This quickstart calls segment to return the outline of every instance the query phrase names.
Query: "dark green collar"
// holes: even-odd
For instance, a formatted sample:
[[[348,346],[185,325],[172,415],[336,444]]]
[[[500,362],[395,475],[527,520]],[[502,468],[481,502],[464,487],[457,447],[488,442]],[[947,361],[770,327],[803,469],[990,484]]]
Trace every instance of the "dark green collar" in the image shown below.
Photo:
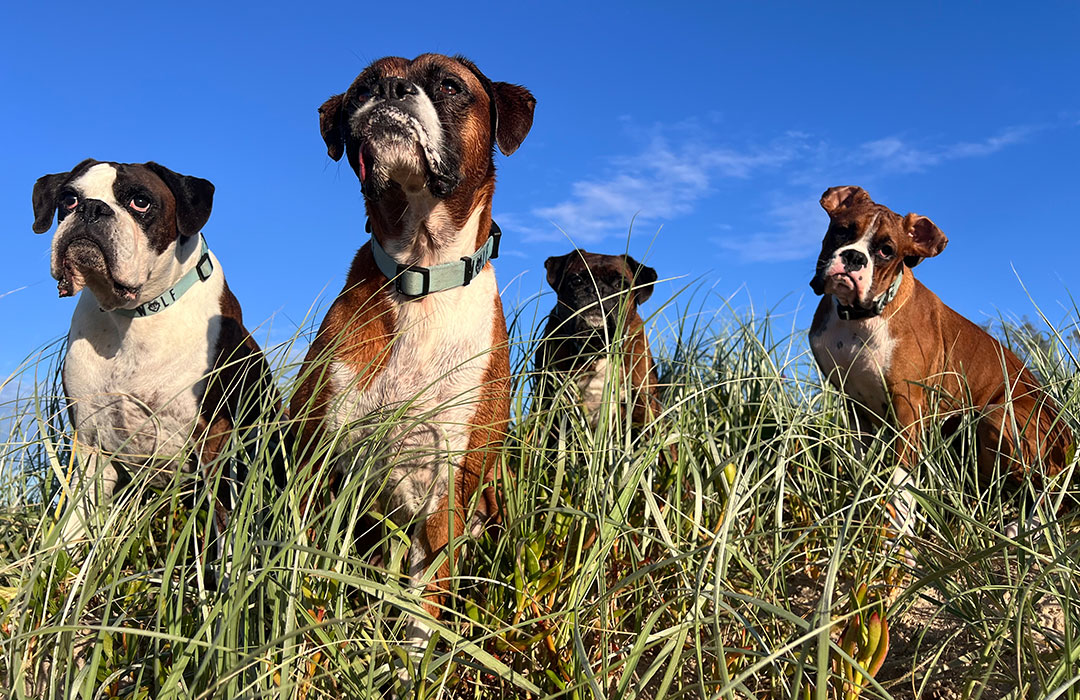
[[[373,234],[371,238],[373,257],[378,268],[394,285],[394,289],[405,296],[416,297],[457,287],[466,286],[478,275],[489,260],[497,258],[499,253],[501,234],[499,226],[492,219],[490,233],[486,242],[470,256],[464,256],[455,261],[427,267],[399,263],[385,251]],[[371,233],[370,220],[365,228]]]

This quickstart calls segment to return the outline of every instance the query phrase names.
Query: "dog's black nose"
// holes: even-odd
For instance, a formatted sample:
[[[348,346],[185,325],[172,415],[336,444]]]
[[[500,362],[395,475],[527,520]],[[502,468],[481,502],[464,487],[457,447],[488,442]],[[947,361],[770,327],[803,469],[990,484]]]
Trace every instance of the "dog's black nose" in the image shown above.
[[[86,199],[81,202],[76,209],[76,212],[85,223],[94,223],[100,218],[110,217],[114,214],[110,206],[101,200],[93,199]]]
[[[415,84],[405,79],[396,77],[387,77],[380,81],[376,88],[376,95],[387,100],[403,100],[410,96],[418,94],[419,90]]]
[[[849,272],[859,270],[866,266],[868,260],[866,255],[859,251],[853,249],[849,249],[841,252],[841,259],[844,263],[845,267],[845,271]]]

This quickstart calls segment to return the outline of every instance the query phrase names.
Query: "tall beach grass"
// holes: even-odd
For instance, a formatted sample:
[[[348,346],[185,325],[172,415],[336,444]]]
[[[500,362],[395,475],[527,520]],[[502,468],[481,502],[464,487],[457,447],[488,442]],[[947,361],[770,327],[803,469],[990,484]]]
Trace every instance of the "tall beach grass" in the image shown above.
[[[22,396],[0,406],[6,432],[0,452],[0,694],[46,698],[382,698],[395,687],[408,698],[836,698],[852,691],[839,678],[858,663],[841,639],[855,618],[876,611],[889,622],[891,648],[861,697],[1080,697],[1080,565],[1071,517],[1053,508],[1076,468],[1025,500],[1002,481],[979,485],[971,449],[931,428],[924,442],[914,490],[920,518],[906,553],[897,551],[887,529],[894,438],[887,429],[865,441],[853,431],[839,393],[822,383],[793,320],[733,307],[708,293],[687,291],[649,319],[650,341],[660,363],[664,412],[649,431],[634,431],[616,416],[592,429],[571,400],[539,410],[533,404],[532,355],[548,297],[510,320],[515,374],[512,426],[503,451],[504,517],[454,560],[450,597],[439,620],[428,620],[437,635],[418,658],[403,644],[410,615],[426,615],[406,572],[407,532],[383,527],[377,556],[359,550],[354,533],[375,499],[370,482],[352,479],[322,513],[302,508],[307,496],[325,488],[325,475],[296,474],[283,493],[274,489],[270,468],[275,423],[285,420],[267,406],[263,428],[235,441],[223,458],[248,466],[229,525],[222,585],[208,586],[210,525],[205,508],[215,491],[184,474],[152,487],[138,478],[101,512],[85,544],[62,542],[57,487],[78,464],[56,376],[60,344],[45,349],[16,378]],[[1038,338],[1012,322],[1008,337],[1042,378],[1074,434],[1080,434],[1080,392],[1074,309]],[[299,335],[267,353],[285,395],[299,370],[291,360],[306,340]],[[1040,529],[1007,539],[1004,526],[1035,500],[1042,504]],[[373,466],[379,451],[378,430],[356,459],[360,470]],[[409,687],[395,685],[405,664],[415,666]]]

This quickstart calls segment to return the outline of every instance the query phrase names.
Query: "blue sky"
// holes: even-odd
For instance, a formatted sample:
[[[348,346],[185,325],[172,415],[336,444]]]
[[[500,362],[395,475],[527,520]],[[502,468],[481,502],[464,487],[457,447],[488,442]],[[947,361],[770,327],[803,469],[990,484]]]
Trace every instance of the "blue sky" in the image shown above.
[[[1074,271],[1080,248],[1075,212],[1080,204],[1080,5],[983,3],[966,10],[955,3],[828,3],[543,3],[502,3],[456,11],[454,3],[317,3],[288,5],[189,4],[12,4],[0,29],[0,128],[5,166],[0,171],[0,217],[6,237],[0,264],[0,382],[36,347],[65,333],[75,301],[58,298],[48,267],[49,235],[32,234],[31,187],[41,174],[66,170],[84,158],[159,163],[215,182],[218,194],[205,232],[262,343],[293,335],[316,301],[337,293],[353,253],[364,240],[362,201],[354,173],[325,156],[315,109],[377,57],[435,52],[467,54],[493,79],[525,84],[538,99],[534,127],[517,154],[496,157],[500,176],[493,210],[505,233],[498,274],[508,308],[520,307],[543,289],[543,260],[576,244],[597,252],[630,252],[676,282],[661,287],[646,311],[687,282],[711,289],[713,308],[734,294],[735,306],[794,313],[793,326],[806,329],[817,301],[807,286],[827,220],[816,200],[831,185],[858,184],[895,210],[929,215],[951,239],[945,254],[918,267],[917,275],[951,306],[979,322],[1000,313],[1035,315],[1016,274],[1052,319],[1060,319],[1079,287]]]

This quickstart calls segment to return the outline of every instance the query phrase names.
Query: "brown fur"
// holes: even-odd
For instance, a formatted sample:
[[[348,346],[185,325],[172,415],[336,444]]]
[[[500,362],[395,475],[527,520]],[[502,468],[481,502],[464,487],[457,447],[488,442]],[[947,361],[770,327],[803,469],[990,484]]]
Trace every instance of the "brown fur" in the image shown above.
[[[197,428],[203,461],[208,463],[216,460],[234,430],[254,427],[260,416],[260,397],[270,396],[275,407],[280,407],[280,400],[268,366],[259,346],[243,325],[242,312],[239,302],[225,283],[220,303],[221,321],[213,372],[204,392],[199,423]],[[280,486],[284,486],[286,478],[281,456],[274,453],[272,466],[275,482]],[[219,526],[224,526],[224,519],[219,512]],[[218,498],[218,507],[222,505],[222,498]]]
[[[1020,479],[1039,465],[1032,477],[1053,476],[1064,467],[1072,435],[1057,415],[1057,410],[1034,376],[1013,353],[969,320],[945,305],[936,295],[915,279],[909,267],[944,250],[946,238],[929,219],[912,214],[903,217],[872,201],[862,188],[832,188],[822,196],[822,205],[830,213],[831,225],[823,246],[823,257],[837,246],[831,237],[842,235],[844,227],[855,226],[859,236],[876,214],[880,224],[875,240],[887,241],[895,247],[895,257],[875,268],[871,295],[877,295],[888,289],[901,266],[906,266],[897,295],[880,314],[896,344],[884,380],[891,411],[902,436],[899,449],[900,465],[913,469],[926,417],[937,420],[972,409],[982,414],[978,429],[978,463],[983,477],[989,477],[999,456],[1005,460],[1014,479]],[[833,299],[827,293],[817,308],[810,333],[812,341],[823,332],[827,323],[836,323]],[[1011,427],[1002,427],[1007,418],[1003,406],[1009,399],[1020,433],[1018,442]],[[820,367],[826,349],[813,346]],[[869,416],[872,424],[880,423],[885,413]],[[829,380],[843,388],[843,381],[834,375]]]
[[[491,204],[495,186],[494,145],[508,154],[516,149],[531,127],[534,101],[526,89],[488,80],[469,60],[427,53],[411,61],[396,56],[375,61],[360,74],[345,93],[329,98],[319,110],[320,128],[329,156],[336,160],[346,156],[359,178],[362,169],[360,147],[365,143],[352,128],[349,117],[373,82],[397,77],[426,90],[424,81],[437,70],[463,83],[470,99],[466,110],[448,101],[441,109],[453,110],[440,115],[442,130],[454,139],[455,185],[436,201],[454,231],[461,233],[471,218],[479,222],[474,243],[477,249],[487,241],[491,226]],[[400,303],[423,303],[423,299],[403,302],[374,262],[370,244],[364,244],[355,258],[344,290],[331,307],[305,360],[304,374],[292,404],[300,446],[300,464],[309,463],[314,446],[322,439],[323,425],[336,390],[321,376],[332,361],[354,372],[358,394],[385,370],[399,336],[395,326]],[[469,421],[467,450],[454,471],[452,512],[449,492],[412,531],[413,543],[422,549],[424,561],[409,563],[428,567],[449,543],[452,529],[455,539],[470,533],[469,522],[498,520],[497,480],[500,472],[499,457],[509,421],[510,390],[508,341],[500,298],[496,292],[490,299],[470,299],[470,305],[484,304],[495,310],[494,329],[474,413]],[[409,262],[428,265],[447,261],[441,251],[439,232],[431,229],[441,223],[425,216],[409,239],[402,229],[412,200],[399,186],[380,189],[376,198],[365,188],[365,203],[374,236],[385,249],[391,242],[407,241]],[[451,553],[425,590],[426,609],[438,617],[455,552]]]

